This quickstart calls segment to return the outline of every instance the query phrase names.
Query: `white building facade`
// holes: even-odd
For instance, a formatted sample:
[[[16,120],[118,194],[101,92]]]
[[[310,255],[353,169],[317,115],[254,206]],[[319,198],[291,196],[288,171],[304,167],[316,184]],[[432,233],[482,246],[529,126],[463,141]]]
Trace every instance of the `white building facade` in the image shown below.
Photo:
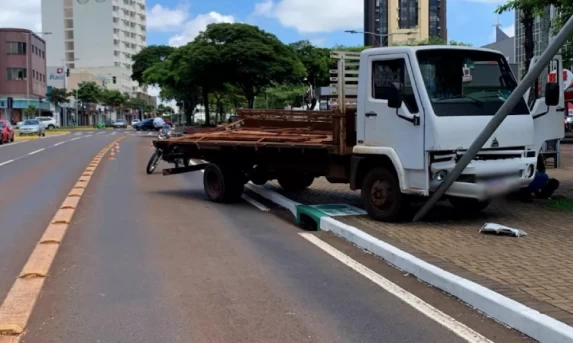
[[[47,52],[47,66],[54,68],[60,67],[74,71],[88,72],[93,71],[102,81],[101,85],[111,89],[117,89],[123,92],[134,93],[141,91],[136,82],[131,81],[132,67],[132,56],[136,54],[147,45],[146,28],[146,5],[145,0],[42,0],[42,31],[52,33],[46,36]]]

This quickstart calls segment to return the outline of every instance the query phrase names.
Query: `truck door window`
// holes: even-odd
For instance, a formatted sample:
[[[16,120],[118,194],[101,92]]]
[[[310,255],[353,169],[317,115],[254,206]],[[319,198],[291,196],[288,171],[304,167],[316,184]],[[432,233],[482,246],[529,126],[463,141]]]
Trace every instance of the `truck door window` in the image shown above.
[[[394,60],[390,60],[376,61],[372,62],[372,98],[380,100],[387,100],[389,90],[394,87],[402,91],[404,103],[411,114],[418,113],[419,109],[418,108],[411,81],[404,59],[396,59]]]

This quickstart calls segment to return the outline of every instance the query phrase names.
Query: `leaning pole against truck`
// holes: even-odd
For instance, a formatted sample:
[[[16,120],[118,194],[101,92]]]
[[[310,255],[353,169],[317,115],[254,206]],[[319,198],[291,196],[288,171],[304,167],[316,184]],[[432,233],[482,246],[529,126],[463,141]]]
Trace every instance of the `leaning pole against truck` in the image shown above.
[[[350,189],[359,191],[363,206],[372,218],[383,221],[407,220],[411,201],[432,199],[423,210],[431,207],[437,198],[447,200],[457,209],[472,212],[483,210],[491,198],[527,185],[534,176],[537,153],[534,122],[530,109],[521,94],[515,95],[516,90],[522,91],[524,86],[518,84],[504,56],[499,52],[481,48],[442,46],[369,48],[360,53],[331,52],[337,68],[331,70],[333,91],[329,110],[307,111],[248,109],[238,110],[238,121],[206,131],[152,143],[162,152],[162,159],[170,163],[193,158],[201,163],[166,169],[162,174],[171,175],[204,169],[203,183],[206,194],[213,202],[239,202],[247,181],[260,185],[276,179],[285,193],[305,191],[320,176],[331,183],[348,184]],[[491,119],[504,105],[509,114],[495,129],[477,148],[475,142],[480,132],[491,128]],[[559,98],[559,90],[548,84],[546,100],[548,108],[556,108],[555,95]],[[461,159],[467,162],[462,170],[458,170]],[[445,180],[453,181],[445,189]]]

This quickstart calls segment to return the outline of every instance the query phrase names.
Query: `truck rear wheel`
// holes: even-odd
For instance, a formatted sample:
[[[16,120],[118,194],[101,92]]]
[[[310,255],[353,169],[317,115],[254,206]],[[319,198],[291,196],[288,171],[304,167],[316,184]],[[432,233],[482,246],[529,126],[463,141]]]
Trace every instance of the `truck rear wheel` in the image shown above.
[[[401,193],[398,178],[394,173],[385,168],[374,168],[367,173],[361,189],[361,196],[363,205],[370,217],[378,221],[393,222],[401,220],[408,207],[408,201],[405,195]]]
[[[244,183],[239,173],[222,165],[211,163],[207,165],[204,171],[204,189],[207,195],[212,201],[220,203],[229,203],[236,202],[240,200],[244,190]]]
[[[314,180],[313,176],[306,174],[294,174],[287,176],[278,176],[277,180],[282,189],[287,192],[301,191],[311,186]]]
[[[480,212],[486,208],[490,204],[490,200],[482,201],[475,199],[471,198],[455,197],[449,197],[449,201],[456,210],[462,211],[468,213],[476,213]]]

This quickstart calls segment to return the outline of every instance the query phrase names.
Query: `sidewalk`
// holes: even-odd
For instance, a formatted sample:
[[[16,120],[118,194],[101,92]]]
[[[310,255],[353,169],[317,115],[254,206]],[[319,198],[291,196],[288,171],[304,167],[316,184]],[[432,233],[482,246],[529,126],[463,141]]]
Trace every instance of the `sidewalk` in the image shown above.
[[[498,201],[473,218],[453,212],[448,203],[440,203],[422,223],[391,224],[374,221],[365,216],[340,216],[337,220],[354,227],[442,269],[481,285],[573,327],[573,212],[554,210],[541,201],[529,203]],[[347,185],[333,185],[322,179],[317,179],[310,189],[299,193],[283,193],[276,183],[269,183],[266,187],[303,204],[337,204],[344,203],[360,207],[360,193],[349,190]],[[562,157],[564,168],[547,170],[551,177],[556,177],[561,181],[560,195],[573,199],[573,146],[565,148]],[[485,235],[477,232],[485,222],[492,222],[524,230],[529,234],[525,237],[519,238]]]

